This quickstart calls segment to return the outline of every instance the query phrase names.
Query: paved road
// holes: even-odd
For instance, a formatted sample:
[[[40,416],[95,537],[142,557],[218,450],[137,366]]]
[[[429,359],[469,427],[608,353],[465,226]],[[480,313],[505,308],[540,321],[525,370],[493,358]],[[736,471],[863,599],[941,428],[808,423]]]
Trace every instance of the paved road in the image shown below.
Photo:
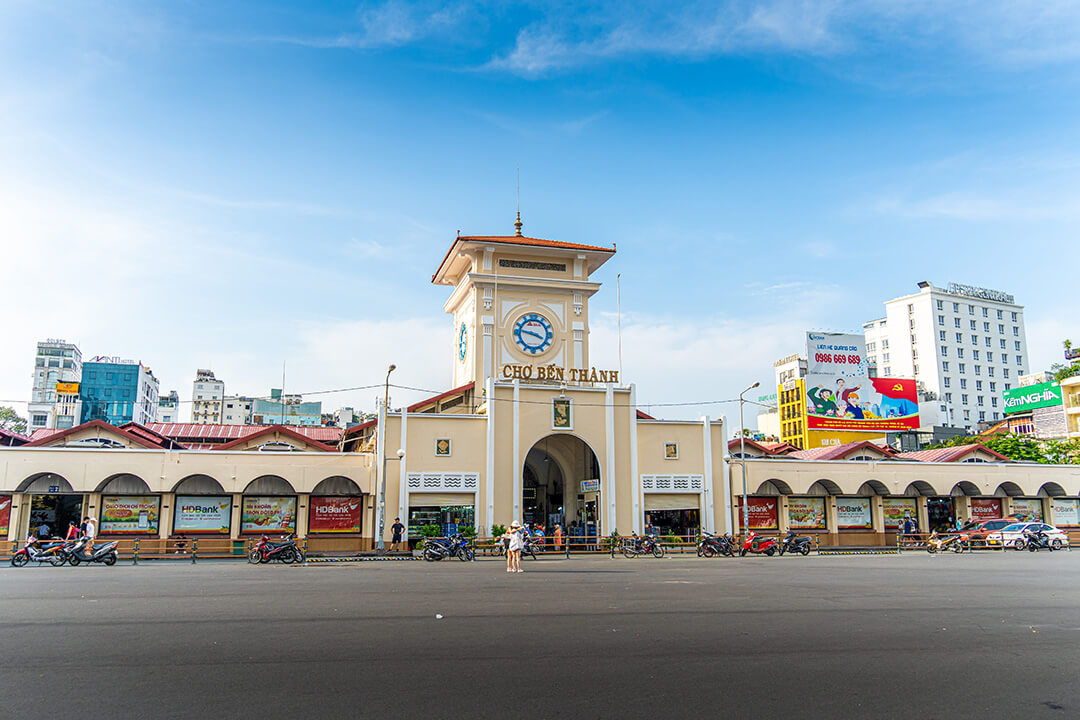
[[[0,717],[161,718],[423,718],[822,718],[1076,718],[1080,712],[1080,552],[1065,553],[716,559],[586,559],[526,561],[527,573],[508,576],[496,561],[395,562],[297,567],[230,564],[0,569]]]

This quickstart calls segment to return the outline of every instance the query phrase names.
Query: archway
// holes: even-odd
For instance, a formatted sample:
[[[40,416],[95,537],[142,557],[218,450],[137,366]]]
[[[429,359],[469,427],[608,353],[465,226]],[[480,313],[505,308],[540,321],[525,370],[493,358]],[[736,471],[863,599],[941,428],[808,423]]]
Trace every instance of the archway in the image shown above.
[[[281,495],[292,495],[296,492],[292,485],[282,477],[274,475],[265,475],[252,480],[242,492],[246,495],[270,496]]]
[[[753,494],[756,495],[766,495],[770,496],[785,495],[789,495],[793,494],[790,486],[784,481],[779,479],[773,478],[762,483]]]
[[[828,479],[819,479],[808,488],[807,494],[812,496],[841,495],[841,488],[834,482]]]
[[[23,480],[17,487],[15,492],[32,493],[74,493],[72,485],[62,476],[54,473],[38,473]]]
[[[1041,486],[1037,494],[1038,497],[1064,497],[1066,494],[1065,490],[1057,482],[1047,482]]]
[[[70,523],[78,524],[82,521],[83,494],[76,494],[71,485],[64,477],[54,473],[38,473],[23,480],[18,486],[16,492],[31,493],[29,524],[31,531],[39,537],[62,537],[66,532]]]
[[[553,434],[538,440],[526,455],[522,471],[522,518],[525,523],[537,523],[551,529],[554,525],[563,525],[569,534],[575,536],[596,535],[607,530],[601,528],[602,507],[601,498],[603,494],[599,461],[591,447],[578,436],[567,434]]]
[[[953,487],[950,494],[955,497],[958,496],[976,496],[980,495],[980,491],[977,485],[969,481],[960,481]]]
[[[862,484],[856,494],[859,496],[889,495],[888,489],[882,482],[875,480],[868,480]]]
[[[224,494],[224,489],[218,481],[212,477],[202,474],[196,474],[185,477],[172,488],[172,492],[179,495],[220,495]]]
[[[1014,497],[1019,497],[1024,495],[1023,490],[1015,482],[1007,481],[1000,484],[993,495],[1000,497],[1005,496]]]
[[[110,476],[104,480],[96,487],[95,492],[106,494],[127,494],[132,495],[149,494],[151,490],[147,483],[141,478],[135,475],[127,473],[121,473]]]
[[[312,496],[329,496],[333,495],[348,496],[358,496],[363,493],[355,481],[345,476],[332,476],[324,479],[317,484],[311,492]]]
[[[935,496],[938,494],[934,487],[927,482],[919,480],[909,484],[904,493],[905,496]]]

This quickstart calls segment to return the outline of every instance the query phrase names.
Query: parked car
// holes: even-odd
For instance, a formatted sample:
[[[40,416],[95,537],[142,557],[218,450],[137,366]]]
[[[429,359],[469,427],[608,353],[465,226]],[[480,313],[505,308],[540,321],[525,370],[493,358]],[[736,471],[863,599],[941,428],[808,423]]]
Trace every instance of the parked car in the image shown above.
[[[991,541],[988,536],[1010,525],[1019,523],[1018,518],[1012,517],[990,520],[969,523],[960,529],[959,533],[967,545],[975,547],[982,545],[995,545],[997,541]]]
[[[987,537],[988,544],[1001,544],[1005,547],[1023,550],[1026,546],[1024,535],[1028,528],[1034,528],[1042,531],[1048,536],[1053,547],[1058,548],[1066,547],[1069,541],[1067,533],[1053,526],[1044,523],[1034,522],[1023,522],[1010,524],[998,531],[990,533]]]

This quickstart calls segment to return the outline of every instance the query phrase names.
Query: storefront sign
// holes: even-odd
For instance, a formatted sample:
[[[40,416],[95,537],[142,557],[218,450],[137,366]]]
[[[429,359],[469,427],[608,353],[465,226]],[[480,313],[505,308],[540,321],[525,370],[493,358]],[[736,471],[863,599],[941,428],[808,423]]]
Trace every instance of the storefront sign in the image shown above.
[[[886,529],[895,529],[899,528],[906,518],[910,518],[917,523],[917,506],[915,498],[893,497],[883,497],[884,523]]]
[[[598,370],[594,368],[564,368],[553,365],[504,364],[501,369],[502,379],[514,379],[575,383],[619,383],[619,370]]]
[[[100,528],[101,534],[131,534],[156,535],[158,531],[160,496],[104,496],[101,501],[102,505]]]
[[[598,492],[600,488],[600,483],[599,479],[593,479],[589,480],[584,480],[580,481],[580,492],[584,493],[589,492]]]
[[[290,533],[295,531],[296,521],[296,496],[268,497],[245,496],[243,500],[241,520],[241,532]]]
[[[846,497],[837,499],[837,528],[872,528],[871,497]]]
[[[0,495],[0,537],[6,537],[9,529],[11,505],[12,505],[12,496],[8,495]]]
[[[1012,498],[1010,515],[1015,516],[1018,520],[1026,522],[1043,522],[1043,505],[1042,500],[1035,498]]]
[[[826,524],[824,498],[818,497],[810,497],[796,498],[788,498],[789,527],[796,529],[826,529]]]
[[[1028,411],[1035,409],[1063,405],[1062,388],[1056,383],[1039,383],[1028,386],[1011,388],[1004,391],[1004,413],[1009,414]]]
[[[315,533],[359,533],[362,527],[363,499],[359,497],[311,497],[309,509],[309,531]]]
[[[1080,500],[1073,498],[1053,498],[1051,502],[1052,506],[1052,521],[1054,525],[1061,526],[1076,526],[1080,525]]]
[[[778,497],[755,497],[751,496],[747,499],[749,530],[778,530]],[[739,520],[740,528],[743,528],[743,498],[739,496]]]
[[[226,535],[230,534],[232,499],[227,496],[177,496],[175,500],[174,525],[174,532],[217,533]]]
[[[994,519],[998,519],[1002,517],[1002,506],[1000,498],[970,498],[971,519],[974,521],[982,521]]]
[[[55,390],[57,394],[71,394],[75,395],[79,394],[80,383],[76,382],[57,382],[56,385]]]

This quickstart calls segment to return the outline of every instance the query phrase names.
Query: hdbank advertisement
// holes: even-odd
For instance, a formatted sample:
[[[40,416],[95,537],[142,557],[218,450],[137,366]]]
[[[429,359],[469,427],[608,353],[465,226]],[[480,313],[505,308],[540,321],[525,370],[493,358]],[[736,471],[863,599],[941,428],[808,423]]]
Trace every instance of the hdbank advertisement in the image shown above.
[[[807,428],[814,429],[869,431],[893,431],[919,428],[917,385],[914,379],[870,378],[866,367],[865,342],[862,335],[809,332],[807,336],[808,375],[805,381],[807,396]]]
[[[6,537],[8,532],[10,520],[10,514],[12,502],[12,496],[8,495],[0,495],[0,537]]]
[[[788,503],[789,527],[795,529],[826,529],[824,498],[820,497],[789,497]]]
[[[1073,498],[1054,498],[1051,500],[1052,506],[1052,514],[1053,523],[1058,526],[1076,526],[1080,525],[1080,500]]]
[[[241,532],[290,533],[295,532],[296,522],[296,504],[297,500],[295,496],[266,497],[245,496],[243,500],[241,522]]]
[[[871,501],[870,497],[843,497],[837,499],[837,528],[851,529],[856,528],[872,528]]]
[[[339,497],[310,497],[309,528],[310,532],[327,533],[359,533],[361,529],[363,506],[361,497]]]
[[[102,535],[115,533],[156,535],[158,531],[160,496],[103,496],[100,529]]]
[[[1011,508],[1010,515],[1024,522],[1043,522],[1043,517],[1042,500],[1037,498],[1013,498],[1011,502]]]
[[[181,532],[230,534],[232,498],[226,496],[177,496],[175,500],[174,531]]]
[[[918,517],[916,500],[915,498],[883,497],[884,522],[886,529],[895,529],[899,528],[906,518],[910,518],[916,522]]]
[[[774,497],[754,497],[750,496],[747,502],[749,529],[754,530],[776,530],[778,526],[778,499]],[[743,524],[742,496],[738,498],[739,509],[739,522],[741,528]]]

